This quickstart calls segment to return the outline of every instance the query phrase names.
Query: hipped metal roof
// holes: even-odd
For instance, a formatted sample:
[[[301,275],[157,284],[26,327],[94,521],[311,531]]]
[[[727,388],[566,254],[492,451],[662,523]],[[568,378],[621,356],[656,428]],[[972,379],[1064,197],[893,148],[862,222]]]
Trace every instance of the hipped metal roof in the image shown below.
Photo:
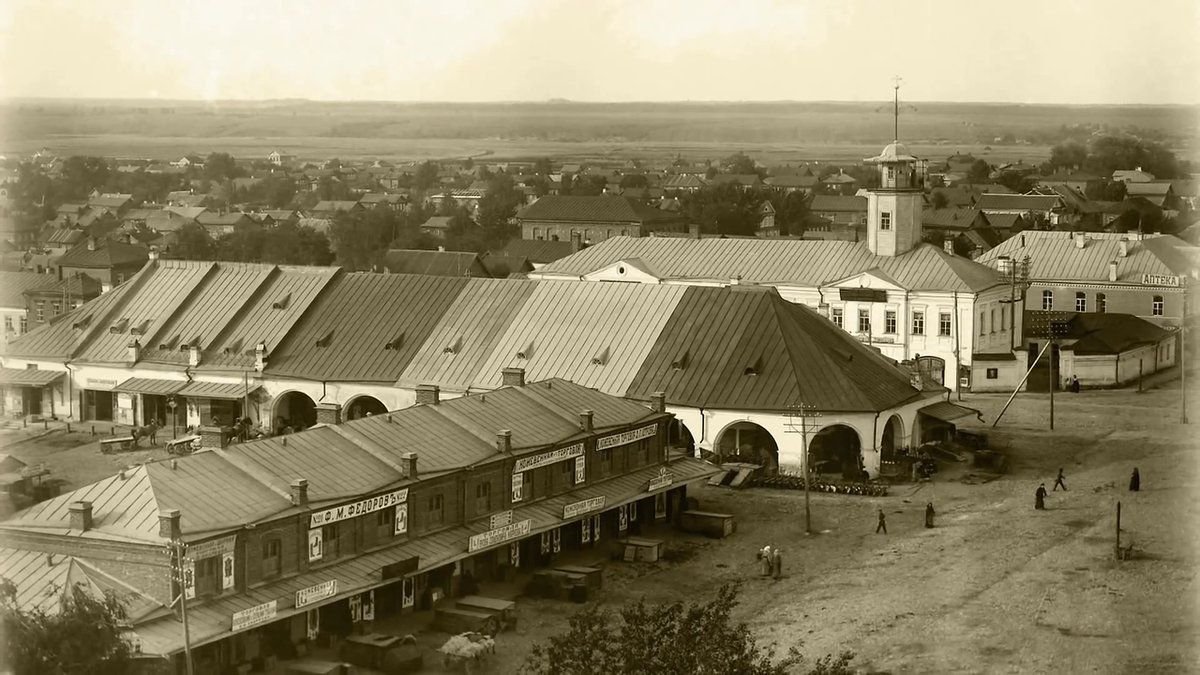
[[[9,355],[126,367],[131,341],[141,342],[140,360],[169,365],[196,378],[180,395],[239,398],[245,394],[242,383],[209,384],[205,369],[248,372],[254,368],[254,348],[260,341],[267,346],[264,377],[278,376],[312,381],[380,383],[409,388],[428,382],[456,392],[500,387],[502,368],[521,367],[530,380],[560,377],[614,395],[644,398],[651,391],[666,390],[669,402],[752,410],[785,410],[799,398],[825,410],[877,412],[899,404],[917,393],[900,370],[808,309],[785,301],[770,287],[705,288],[684,285],[482,279],[340,272],[335,268],[288,269],[267,265],[168,262],[148,264],[135,278],[69,314],[10,343]],[[980,285],[996,278],[995,272],[927,246],[898,259],[882,259],[849,242],[787,242],[774,243],[831,245],[799,250],[825,274],[844,276],[848,270],[818,259],[820,252],[843,251],[866,268],[911,287],[956,283]],[[756,268],[773,275],[800,268],[777,247],[762,247],[755,240],[624,240],[617,243],[650,242],[647,253],[718,242],[733,260],[722,272]],[[647,269],[687,272],[688,259],[663,258]],[[187,367],[192,345],[201,350],[199,367]],[[675,366],[686,351],[696,366]]]
[[[40,387],[50,384],[65,375],[65,371],[57,371],[34,369],[0,368],[0,385]]]

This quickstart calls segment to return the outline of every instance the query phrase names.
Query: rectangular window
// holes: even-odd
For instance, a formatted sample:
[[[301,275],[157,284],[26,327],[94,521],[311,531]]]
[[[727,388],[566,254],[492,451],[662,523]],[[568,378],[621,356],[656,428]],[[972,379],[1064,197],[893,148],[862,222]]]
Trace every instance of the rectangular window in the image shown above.
[[[870,314],[869,309],[858,309],[858,331],[861,333],[870,333],[871,328],[870,321]]]
[[[1164,316],[1165,304],[1163,296],[1157,296],[1153,296],[1152,307],[1152,316]]]
[[[14,331],[14,326],[13,321],[11,316],[5,316],[4,321],[4,325],[5,331],[10,333]]]
[[[912,334],[917,335],[924,335],[925,331],[925,310],[913,310],[912,319]]]
[[[427,516],[429,525],[434,526],[441,526],[444,522],[444,499],[441,494],[430,496],[428,503]]]
[[[943,311],[939,313],[939,336],[950,336],[952,326],[951,324],[952,316],[951,312]]]
[[[1052,290],[1044,290],[1042,294],[1042,311],[1051,311],[1054,307],[1054,295]]]
[[[45,302],[39,300],[36,304],[36,318],[39,323],[45,322]]]
[[[839,328],[844,328],[844,310],[840,307],[831,307],[831,318],[834,324]]]
[[[1106,294],[1102,293],[1097,293],[1096,298],[1096,311],[1099,313],[1106,313]]]
[[[327,560],[337,559],[340,551],[339,532],[338,523],[322,526],[322,541],[323,545],[322,554],[322,559]]]
[[[62,307],[60,302],[54,301],[51,305],[51,316],[55,317],[62,313]]]
[[[897,310],[886,310],[885,315],[885,334],[895,334],[897,331]]]
[[[997,311],[994,307],[991,311],[990,325],[989,323],[991,333],[995,333],[997,330],[997,323],[998,325],[997,316]]]
[[[1087,303],[1086,294],[1082,292],[1077,292],[1075,296],[1075,312],[1087,312]]]
[[[986,318],[985,312],[980,312],[979,316],[978,327],[979,335],[982,336],[986,333],[985,317]]]
[[[998,379],[998,368],[986,368],[986,379]]]
[[[881,212],[880,217],[880,230],[887,231],[891,229],[891,212]]]
[[[491,506],[490,483],[486,482],[477,485],[475,492],[475,504],[476,514],[486,513],[491,510]]]
[[[220,556],[213,556],[195,561],[195,586],[197,595],[202,596],[206,595],[219,594],[221,589],[220,572]]]
[[[1000,327],[1002,331],[1007,329],[1007,314],[1002,308],[1000,311]]]
[[[376,530],[377,540],[387,540],[393,533],[393,511],[390,509],[383,509],[376,512]]]
[[[272,538],[263,541],[262,546],[262,569],[264,577],[271,577],[281,574],[281,541],[277,538]]]

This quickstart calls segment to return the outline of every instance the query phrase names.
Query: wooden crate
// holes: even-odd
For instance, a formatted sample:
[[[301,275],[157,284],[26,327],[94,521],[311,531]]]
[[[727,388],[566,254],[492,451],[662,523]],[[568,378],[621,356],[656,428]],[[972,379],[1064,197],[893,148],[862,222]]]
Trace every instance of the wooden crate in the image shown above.
[[[735,533],[736,527],[734,516],[729,514],[706,512],[689,510],[681,513],[680,526],[684,531],[698,533],[715,538],[723,538]]]
[[[435,610],[435,617],[434,626],[439,630],[452,634],[458,634],[466,632],[478,632],[493,635],[498,632],[499,620],[494,614],[455,607]]]

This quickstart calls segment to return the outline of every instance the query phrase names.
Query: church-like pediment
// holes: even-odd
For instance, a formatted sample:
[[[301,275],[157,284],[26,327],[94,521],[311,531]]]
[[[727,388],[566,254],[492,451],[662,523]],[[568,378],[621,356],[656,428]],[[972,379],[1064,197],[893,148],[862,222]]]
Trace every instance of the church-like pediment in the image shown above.
[[[619,260],[582,276],[585,281],[616,281],[636,283],[661,283],[661,278],[644,262],[638,258],[628,258],[630,259]]]
[[[828,287],[843,288],[866,288],[889,291],[905,291],[904,287],[888,274],[877,268],[873,268],[835,281],[827,285]]]

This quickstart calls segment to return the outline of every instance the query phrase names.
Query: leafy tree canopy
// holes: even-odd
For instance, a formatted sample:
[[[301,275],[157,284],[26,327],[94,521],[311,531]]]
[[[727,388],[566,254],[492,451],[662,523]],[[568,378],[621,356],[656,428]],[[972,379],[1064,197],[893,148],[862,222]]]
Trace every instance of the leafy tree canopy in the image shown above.
[[[96,599],[77,584],[65,596],[57,612],[48,612],[39,608],[23,609],[16,604],[16,587],[6,581],[0,585],[0,670],[22,674],[86,673],[96,675],[121,674],[129,671],[132,654],[131,646],[122,638],[126,622],[126,613],[119,599],[111,593]]]
[[[589,675],[596,672],[614,675],[691,675],[695,673],[709,673],[713,675],[784,675],[803,663],[803,657],[794,648],[777,660],[773,647],[759,647],[754,635],[746,624],[733,622],[731,612],[737,601],[737,587],[723,586],[711,602],[686,605],[680,602],[651,605],[642,600],[624,607],[615,615],[593,606],[572,616],[566,631],[534,646],[524,671],[537,675]],[[816,662],[809,674],[834,675],[848,674],[853,653],[845,652],[836,658],[828,656]]]

